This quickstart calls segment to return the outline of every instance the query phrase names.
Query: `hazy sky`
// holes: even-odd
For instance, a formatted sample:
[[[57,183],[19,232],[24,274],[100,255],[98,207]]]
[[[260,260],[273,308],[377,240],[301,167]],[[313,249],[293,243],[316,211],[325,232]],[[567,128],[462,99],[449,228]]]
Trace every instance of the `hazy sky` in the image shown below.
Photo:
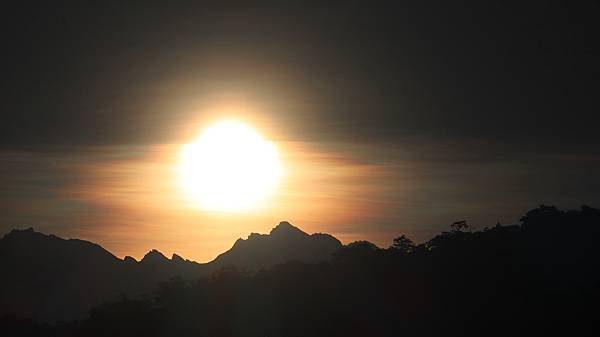
[[[600,206],[599,76],[598,5],[592,2],[546,2],[514,5],[467,2],[331,2],[314,6],[284,3],[183,2],[155,5],[145,2],[97,6],[53,3],[3,10],[1,34],[3,43],[0,112],[0,232],[32,226],[44,232],[94,241],[120,256],[131,255],[138,258],[151,248],[206,262],[251,232],[266,232],[284,218],[309,232],[328,232],[347,242],[364,238],[384,247],[403,232],[422,242],[455,221],[465,219],[479,227],[516,222],[525,211],[543,203],[561,207]],[[178,190],[174,169],[181,146],[190,141],[211,121],[232,116],[250,124],[279,147],[287,174],[267,207],[244,214],[213,213],[191,208]]]

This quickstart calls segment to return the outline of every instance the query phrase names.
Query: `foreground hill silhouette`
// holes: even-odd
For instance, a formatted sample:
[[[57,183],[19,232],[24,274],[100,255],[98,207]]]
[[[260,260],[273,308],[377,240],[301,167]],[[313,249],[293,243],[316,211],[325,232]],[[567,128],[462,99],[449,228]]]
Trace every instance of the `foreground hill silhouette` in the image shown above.
[[[45,235],[30,228],[25,230],[13,230],[0,239],[0,270],[6,271],[0,282],[0,314],[11,313],[44,321],[68,320],[83,318],[93,306],[109,300],[117,300],[121,295],[135,296],[154,291],[158,283],[176,276],[186,279],[196,279],[224,267],[235,267],[249,271],[257,270],[292,260],[307,262],[327,261],[342,244],[336,239],[326,234],[308,234],[286,222],[282,222],[266,235],[252,233],[247,240],[239,239],[232,248],[207,264],[201,264],[187,260],[175,254],[169,259],[157,250],[151,250],[139,262],[131,257],[119,259],[98,245],[85,241],[73,239],[67,240],[51,235]]]
[[[6,316],[0,323],[11,336],[38,335],[71,336],[415,336],[543,336],[551,335],[595,336],[600,290],[600,210],[584,206],[580,210],[562,211],[552,207],[543,206],[526,213],[519,225],[497,226],[475,231],[464,221],[453,223],[449,230],[418,246],[405,236],[399,236],[391,247],[383,250],[366,241],[359,241],[339,248],[328,262],[311,263],[292,261],[255,272],[226,267],[191,281],[176,277],[161,283],[156,291],[140,297],[126,297],[97,306],[81,321],[48,325],[15,316]]]

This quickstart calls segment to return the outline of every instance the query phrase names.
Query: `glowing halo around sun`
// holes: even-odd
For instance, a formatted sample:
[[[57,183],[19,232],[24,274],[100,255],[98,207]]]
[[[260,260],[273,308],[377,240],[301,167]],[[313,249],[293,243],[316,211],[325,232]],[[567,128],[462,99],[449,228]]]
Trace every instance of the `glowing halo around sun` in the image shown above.
[[[256,131],[251,127],[241,122],[233,120],[226,120],[211,125],[204,130],[196,140],[184,146],[180,154],[180,160],[178,168],[180,183],[187,196],[199,207],[205,210],[225,212],[236,212],[247,211],[260,207],[273,192],[277,186],[283,173],[282,164],[277,150],[274,144],[266,140]]]

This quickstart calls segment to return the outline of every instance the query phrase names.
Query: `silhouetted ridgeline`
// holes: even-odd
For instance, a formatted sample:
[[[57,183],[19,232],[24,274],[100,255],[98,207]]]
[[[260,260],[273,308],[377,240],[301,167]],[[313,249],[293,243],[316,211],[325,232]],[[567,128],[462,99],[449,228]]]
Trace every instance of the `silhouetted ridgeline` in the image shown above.
[[[391,248],[381,249],[366,241],[357,242],[341,247],[338,241],[329,236],[309,236],[288,224],[282,224],[268,236],[252,235],[214,261],[225,260],[229,265],[241,260],[245,268],[211,266],[211,272],[194,278],[192,274],[209,266],[192,264],[179,270],[191,273],[162,283],[157,290],[145,296],[128,296],[97,306],[82,320],[69,323],[43,324],[13,316],[4,318],[2,326],[13,335],[100,336],[460,336],[544,336],[555,333],[571,336],[596,335],[600,286],[599,256],[600,210],[584,207],[577,211],[560,211],[553,207],[542,206],[527,213],[519,225],[494,227],[474,232],[465,221],[454,223],[449,230],[420,245],[416,245],[404,236],[398,237]],[[97,266],[97,273],[88,277],[123,278],[122,274],[112,274],[111,264],[139,266],[142,262],[119,260],[96,245],[75,241],[68,245],[89,245],[89,257],[105,262]],[[15,276],[4,273],[2,289],[3,310],[11,288],[44,294],[44,286],[52,285],[53,280],[30,280],[26,285],[14,284]],[[38,275],[35,268],[66,269],[63,255],[47,261],[58,265],[36,265],[33,270],[20,266],[20,277]],[[6,252],[13,232],[0,241],[3,270],[7,270]],[[159,267],[186,262],[155,255]],[[269,254],[280,254],[289,260],[299,255],[305,262],[292,261],[280,264]],[[279,229],[296,255],[286,252],[286,244],[276,243]],[[40,240],[31,248],[46,244],[49,237],[29,232]],[[64,299],[53,298],[57,310],[63,310]],[[314,250],[323,249],[322,254],[303,252],[302,246]],[[325,259],[327,249],[336,246],[330,259]],[[253,273],[250,266],[269,268]],[[175,275],[174,268],[167,271],[160,275]],[[274,264],[270,267],[260,262],[264,259]],[[10,257],[26,261],[30,254],[24,257]],[[64,281],[66,276],[57,276],[57,280]],[[246,249],[242,255],[236,249]]]
[[[51,235],[45,235],[32,229],[11,231],[0,240],[0,269],[6,271],[0,281],[0,314],[13,313],[21,317],[28,317],[43,321],[83,319],[92,307],[107,301],[117,300],[121,295],[135,297],[155,290],[158,283],[176,276],[190,280],[209,275],[216,270],[231,265],[244,270],[257,270],[293,260],[311,263],[329,260],[332,253],[342,246],[338,240],[327,234],[308,234],[286,222],[282,222],[267,235],[252,233],[247,240],[239,239],[231,249],[220,255],[212,262],[201,264],[184,259],[174,253],[170,260],[157,250],[151,250],[139,262],[131,257],[119,259],[98,245],[85,241],[73,239],[67,240]]]

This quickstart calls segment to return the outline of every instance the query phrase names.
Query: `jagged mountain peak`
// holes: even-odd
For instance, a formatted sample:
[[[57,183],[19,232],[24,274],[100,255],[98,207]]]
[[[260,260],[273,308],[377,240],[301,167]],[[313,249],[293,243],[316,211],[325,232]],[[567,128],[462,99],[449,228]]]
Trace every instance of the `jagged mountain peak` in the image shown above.
[[[137,263],[138,261],[134,258],[130,256],[125,256],[123,259],[124,262],[131,263]]]
[[[155,249],[151,249],[142,259],[141,262],[160,262],[169,260],[166,256],[159,251]]]
[[[310,235],[286,221],[282,221],[267,234],[250,233],[247,240],[238,239],[231,249],[221,254],[213,261],[208,264],[214,268],[227,265],[232,265],[253,270],[257,270],[292,260],[296,260],[309,263],[323,261],[329,259],[332,253],[341,247],[340,241],[327,234],[314,234]]]
[[[308,236],[308,234],[297,227],[294,226],[290,223],[286,221],[281,221],[278,225],[271,230],[269,234],[272,236],[288,236],[295,235]]]
[[[185,258],[184,260],[180,255],[173,253],[172,256],[171,261],[174,262],[180,263],[185,262]]]

